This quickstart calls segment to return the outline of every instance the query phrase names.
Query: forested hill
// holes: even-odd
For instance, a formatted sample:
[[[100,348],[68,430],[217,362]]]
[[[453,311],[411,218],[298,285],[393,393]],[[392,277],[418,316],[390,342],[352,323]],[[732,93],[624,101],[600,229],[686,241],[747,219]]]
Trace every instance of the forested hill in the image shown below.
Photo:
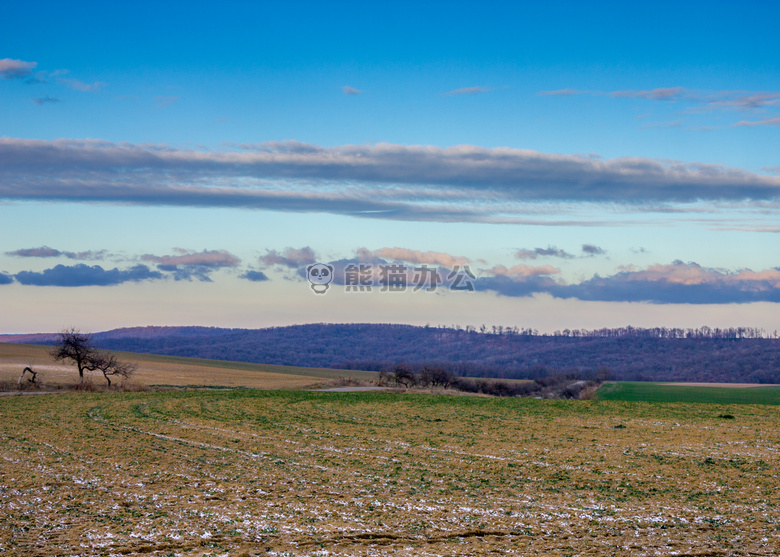
[[[628,380],[735,382],[780,383],[780,341],[753,329],[643,329],[627,328],[592,331],[565,331],[551,335],[541,335],[529,330],[495,328],[482,330],[379,324],[312,324],[252,330],[199,327],[148,327],[121,329],[93,334],[99,348],[135,352],[300,366],[379,370],[403,362],[416,366],[437,363],[460,375],[511,378],[536,378],[558,371],[578,371],[586,374],[602,368],[610,369],[612,378]],[[51,344],[56,335],[0,336],[0,341]]]

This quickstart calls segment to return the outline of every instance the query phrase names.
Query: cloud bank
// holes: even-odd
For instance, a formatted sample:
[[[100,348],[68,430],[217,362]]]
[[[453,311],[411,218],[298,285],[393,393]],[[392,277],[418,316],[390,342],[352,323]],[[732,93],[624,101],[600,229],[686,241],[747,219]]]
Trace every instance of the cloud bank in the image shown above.
[[[49,141],[0,138],[0,199],[11,200],[126,203],[148,205],[249,208],[281,211],[322,212],[401,220],[508,222],[526,214],[520,205],[528,202],[615,203],[639,207],[668,203],[766,201],[780,199],[780,177],[763,175],[719,165],[629,157],[606,160],[574,155],[553,155],[529,150],[467,146],[444,147],[388,144],[323,147],[291,141],[241,145],[229,152],[175,148],[170,146],[67,139]]]
[[[644,302],[660,304],[711,304],[765,302],[780,302],[780,268],[755,272],[750,270],[730,271],[703,267],[695,263],[677,261],[667,265],[653,265],[643,270],[627,269],[608,277],[597,276],[575,284],[566,284],[556,281],[542,273],[516,273],[513,278],[509,273],[477,278],[476,290],[492,291],[505,296],[521,297],[536,294],[548,294],[558,298],[573,298],[588,301],[629,302]]]
[[[59,265],[41,272],[23,271],[16,274],[14,278],[23,285],[42,286],[76,287],[85,286],[111,286],[129,282],[138,282],[163,278],[163,274],[157,271],[152,271],[145,265],[137,265],[125,270],[113,269],[107,270],[99,266],[88,266],[83,263],[71,266]]]
[[[780,267],[757,271],[742,269],[734,271],[705,267],[693,262],[675,261],[669,264],[657,264],[641,268],[631,265],[619,267],[617,273],[604,277],[598,275],[569,284],[561,278],[561,269],[551,265],[498,265],[485,269],[474,269],[469,258],[446,253],[394,247],[373,250],[358,248],[352,257],[328,262],[334,266],[334,285],[348,285],[347,271],[363,270],[377,291],[387,285],[391,274],[402,274],[410,290],[429,289],[431,276],[438,273],[440,289],[446,289],[445,279],[467,270],[475,276],[473,284],[476,290],[509,297],[525,297],[543,294],[557,298],[607,302],[640,302],[658,304],[718,304],[764,302],[780,303]],[[126,269],[106,269],[97,265],[58,265],[40,272],[24,271],[14,274],[0,272],[0,286],[15,282],[30,286],[76,287],[81,286],[111,286],[125,283],[170,279],[212,282],[211,273],[219,269],[240,267],[240,259],[226,250],[204,250],[199,252],[177,248],[174,255],[143,255],[140,260],[157,264],[156,271],[141,263]],[[308,246],[300,248],[289,247],[279,252],[271,249],[259,262],[294,270],[293,276],[302,281],[306,281],[306,265],[317,261],[315,252]],[[65,253],[45,246],[7,253],[23,257],[55,257]],[[266,273],[249,268],[237,277],[254,282],[270,281]],[[584,257],[606,253],[601,247],[582,244]],[[544,251],[563,251],[556,248],[538,249]]]
[[[509,267],[498,265],[475,272],[474,288],[478,291],[489,292],[508,297],[527,297],[544,294],[557,298],[607,302],[639,302],[655,304],[719,304],[765,302],[780,302],[780,268],[757,271],[747,269],[732,271],[704,267],[694,262],[675,261],[670,264],[657,264],[641,269],[632,266],[606,277],[596,276],[576,283],[567,283],[559,278],[561,269],[550,265],[535,266],[522,264]],[[346,285],[348,268],[355,269],[363,265],[365,275],[379,290],[387,281],[387,271],[393,260],[408,262],[402,272],[410,289],[421,281],[420,264],[435,263],[431,258],[416,262],[410,257],[405,259],[393,256],[393,252],[403,248],[388,248],[372,251],[359,247],[354,257],[329,262],[334,268],[334,285]],[[452,274],[456,267],[438,264],[434,269],[442,279]],[[299,268],[296,275],[303,280],[306,276],[305,268]],[[379,252],[392,255],[386,259],[379,257]],[[606,252],[602,248],[586,245],[600,252]]]

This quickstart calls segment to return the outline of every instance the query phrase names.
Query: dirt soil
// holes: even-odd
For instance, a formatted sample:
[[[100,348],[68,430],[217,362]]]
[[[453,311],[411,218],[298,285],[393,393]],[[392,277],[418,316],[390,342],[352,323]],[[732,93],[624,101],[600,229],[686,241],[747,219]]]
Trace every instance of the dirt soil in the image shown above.
[[[216,392],[192,391],[157,393],[81,393],[0,399],[0,553],[10,556],[99,555],[368,555],[723,556],[771,556],[780,549],[780,409],[766,406],[730,406],[485,398],[375,393],[327,393],[255,391]]]

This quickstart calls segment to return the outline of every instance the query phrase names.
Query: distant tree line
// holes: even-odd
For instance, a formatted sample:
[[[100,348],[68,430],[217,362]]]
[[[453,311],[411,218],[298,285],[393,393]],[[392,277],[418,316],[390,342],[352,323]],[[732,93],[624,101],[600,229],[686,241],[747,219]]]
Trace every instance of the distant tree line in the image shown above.
[[[605,367],[592,373],[569,372],[565,373],[550,373],[534,380],[513,382],[486,378],[468,378],[460,377],[442,365],[425,365],[417,366],[407,363],[400,363],[381,369],[380,374],[380,384],[391,386],[409,388],[417,387],[428,388],[448,388],[468,392],[503,397],[525,397],[536,396],[544,398],[580,398],[584,392],[597,386],[610,377],[610,372]]]
[[[536,330],[501,326],[472,328],[383,324],[311,324],[255,330],[194,327],[163,327],[124,329],[91,335],[95,345],[101,349],[298,366],[378,370],[404,362],[419,367],[423,365],[441,366],[459,377],[514,379],[538,379],[559,373],[593,373],[602,368],[608,368],[615,379],[630,380],[780,383],[780,340],[761,329],[748,327],[683,329],[679,328],[638,328],[630,327],[590,330],[565,330],[551,334],[539,334]]]
[[[440,325],[435,328],[482,334],[512,336],[545,336],[575,338],[659,338],[672,339],[695,338],[745,339],[768,338],[780,339],[780,333],[776,330],[770,333],[762,328],[745,327],[713,328],[706,326],[698,328],[669,328],[665,327],[643,328],[638,328],[630,326],[616,328],[586,329],[569,329],[557,330],[550,334],[540,333],[537,329],[495,325],[489,327],[483,324],[479,327],[469,326],[462,327],[456,324],[450,326]]]

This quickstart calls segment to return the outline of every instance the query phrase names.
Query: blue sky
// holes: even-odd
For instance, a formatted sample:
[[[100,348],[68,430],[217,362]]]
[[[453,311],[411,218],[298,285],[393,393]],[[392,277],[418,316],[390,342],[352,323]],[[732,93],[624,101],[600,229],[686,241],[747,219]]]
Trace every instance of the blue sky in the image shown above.
[[[8,2],[3,5],[7,25],[0,39],[0,306],[0,332],[51,331],[70,326],[93,330],[122,326],[194,324],[245,327],[324,321],[497,324],[554,329],[629,325],[778,327],[780,230],[780,81],[776,61],[780,45],[775,26],[780,10],[775,2],[530,3],[200,2]],[[475,292],[348,293],[340,282],[319,297],[310,290],[302,268],[315,261],[343,266],[349,263],[431,265],[446,274],[455,264],[468,265],[475,275]]]

